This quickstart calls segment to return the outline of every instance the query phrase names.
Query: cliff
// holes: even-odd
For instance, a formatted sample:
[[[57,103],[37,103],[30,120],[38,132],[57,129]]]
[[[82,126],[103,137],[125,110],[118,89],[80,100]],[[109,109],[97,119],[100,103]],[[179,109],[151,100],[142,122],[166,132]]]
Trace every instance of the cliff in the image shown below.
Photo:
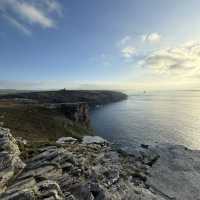
[[[88,128],[90,127],[90,126],[89,107],[87,103],[81,102],[79,102],[75,103],[65,103],[47,104],[40,105],[50,109],[60,111],[58,112],[63,113],[66,118],[76,123]]]
[[[26,139],[30,139],[36,142],[42,143],[46,142],[55,141],[57,138],[65,136],[71,136],[76,138],[80,138],[84,135],[90,135],[94,133],[90,126],[89,107],[101,104],[104,104],[118,101],[128,98],[125,94],[119,92],[109,91],[76,91],[60,90],[58,91],[28,92],[5,95],[0,95],[0,126],[6,127],[12,129],[13,135],[18,137],[22,137]]]
[[[143,144],[141,149],[136,149],[132,154],[128,154],[115,148],[105,140],[99,137],[86,136],[80,141],[73,138],[60,138],[56,143],[38,147],[36,152],[31,152],[30,146],[28,149],[28,142],[21,139],[16,140],[12,135],[8,129],[0,128],[0,142],[1,146],[0,151],[0,199],[5,200],[39,200],[43,199],[48,200],[143,200],[167,200],[171,199],[184,200],[198,200],[200,195],[200,152],[187,149],[181,146],[167,145],[161,145],[154,147],[150,147]]]
[[[16,99],[21,100],[19,99],[30,100],[34,100],[39,103],[69,103],[84,102],[89,104],[90,105],[94,105],[105,104],[118,101],[123,100],[127,98],[127,95],[123,93],[114,91],[97,91],[77,90],[67,90],[63,89],[65,90],[51,91],[30,92],[13,94],[4,95],[0,95],[0,99]]]

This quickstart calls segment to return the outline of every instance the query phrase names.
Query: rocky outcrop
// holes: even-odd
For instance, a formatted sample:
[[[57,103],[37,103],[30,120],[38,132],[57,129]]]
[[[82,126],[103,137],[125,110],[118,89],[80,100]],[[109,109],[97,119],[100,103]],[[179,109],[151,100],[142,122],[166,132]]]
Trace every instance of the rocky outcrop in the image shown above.
[[[7,159],[3,151],[10,155],[16,154],[17,160],[10,162],[9,168],[2,167],[5,163],[0,161],[0,183],[2,192],[0,195],[0,199],[7,200],[27,200],[31,199],[60,200],[138,200],[167,200],[171,199],[184,200],[189,199],[198,200],[200,195],[199,186],[200,152],[188,150],[185,147],[165,145],[154,147],[142,146],[144,147],[136,150],[130,155],[122,151],[116,150],[105,140],[99,137],[88,136],[79,141],[72,138],[63,138],[57,141],[57,144],[39,148],[36,154],[27,159],[22,161],[19,156],[20,152],[14,139],[8,129],[0,129],[1,137],[4,145],[1,151],[1,158]],[[4,178],[6,173],[8,169],[12,172]],[[183,189],[181,191],[181,184]]]
[[[20,152],[16,141],[14,137],[11,134],[9,129],[6,129],[0,128],[0,192],[4,191],[6,188],[8,184],[13,178],[14,177],[22,171],[25,166],[25,163],[22,162],[19,156],[20,156]]]

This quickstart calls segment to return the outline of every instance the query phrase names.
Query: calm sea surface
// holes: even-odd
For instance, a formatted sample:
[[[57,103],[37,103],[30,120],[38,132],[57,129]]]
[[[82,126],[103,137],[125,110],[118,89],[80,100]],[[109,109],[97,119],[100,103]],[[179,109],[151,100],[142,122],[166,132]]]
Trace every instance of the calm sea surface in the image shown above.
[[[171,143],[182,144],[193,149],[200,149],[200,91],[178,91],[176,92],[162,92],[130,94],[127,100],[111,104],[101,107],[95,109],[91,114],[92,126],[96,130],[97,134],[107,139],[120,145],[125,148],[129,148],[142,143],[148,144],[163,143]]]

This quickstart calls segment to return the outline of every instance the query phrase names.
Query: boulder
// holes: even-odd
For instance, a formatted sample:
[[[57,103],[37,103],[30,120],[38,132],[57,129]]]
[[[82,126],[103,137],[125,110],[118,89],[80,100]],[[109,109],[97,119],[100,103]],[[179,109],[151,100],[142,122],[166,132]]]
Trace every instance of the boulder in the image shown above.
[[[101,144],[99,145],[109,144],[107,143],[109,142],[104,139],[98,136],[84,136],[82,142],[84,144]]]
[[[72,137],[63,137],[59,138],[56,142],[58,144],[64,145],[65,144],[73,144],[77,142],[77,139],[76,139]]]

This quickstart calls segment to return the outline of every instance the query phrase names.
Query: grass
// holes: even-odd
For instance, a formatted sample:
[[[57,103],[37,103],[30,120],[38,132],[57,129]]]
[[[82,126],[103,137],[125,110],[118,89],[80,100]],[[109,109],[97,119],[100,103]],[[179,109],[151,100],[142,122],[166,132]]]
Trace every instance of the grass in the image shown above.
[[[43,107],[38,106],[26,105],[22,105],[0,104],[0,121],[4,123],[4,127],[11,128],[12,134],[16,137],[21,137],[28,140],[32,143],[45,143],[45,142],[49,143],[54,141],[60,137],[67,136],[71,136],[80,139],[84,135],[92,134],[90,130],[75,123],[66,118],[63,114],[55,110],[51,110]]]

